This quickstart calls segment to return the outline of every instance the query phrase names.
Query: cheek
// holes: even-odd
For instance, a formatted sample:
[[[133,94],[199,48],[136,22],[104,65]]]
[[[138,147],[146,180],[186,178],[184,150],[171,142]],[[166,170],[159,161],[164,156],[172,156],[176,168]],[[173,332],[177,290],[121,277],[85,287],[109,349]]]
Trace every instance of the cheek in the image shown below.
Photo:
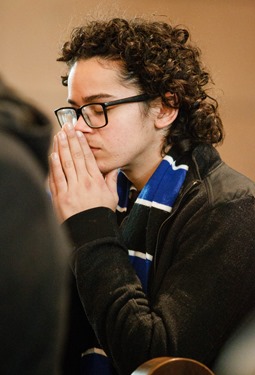
[[[155,137],[155,129],[152,121],[141,115],[140,111],[130,111],[122,117],[118,116],[118,119],[110,119],[112,120],[108,127],[101,130],[101,137],[104,144],[104,148],[107,153],[107,160],[109,158],[116,163],[128,162],[132,159],[145,148],[153,142]]]
[[[112,151],[114,151],[120,155],[125,155],[139,148],[143,144],[145,137],[145,136],[141,130],[137,127],[133,127],[132,129],[131,125],[129,128],[122,129],[118,134],[113,136],[111,144],[112,146]]]
[[[109,151],[117,151],[124,152],[126,147],[129,143],[133,143],[136,136],[138,124],[131,119],[129,120],[125,118],[118,121],[118,123],[114,123],[110,124],[110,127],[106,130],[108,130],[107,134],[104,135],[104,139],[107,143],[107,147],[109,148]]]

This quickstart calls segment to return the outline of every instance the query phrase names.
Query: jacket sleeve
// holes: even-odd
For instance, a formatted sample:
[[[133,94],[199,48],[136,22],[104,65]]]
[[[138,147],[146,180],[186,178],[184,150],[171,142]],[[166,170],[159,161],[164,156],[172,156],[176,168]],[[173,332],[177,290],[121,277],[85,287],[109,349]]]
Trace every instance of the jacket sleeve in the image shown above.
[[[154,291],[150,297],[146,296],[136,275],[128,259],[127,250],[123,244],[114,213],[107,208],[98,208],[83,212],[70,218],[66,223],[74,241],[73,270],[76,277],[79,293],[87,316],[103,348],[112,359],[119,373],[123,375],[129,374],[141,363],[153,357],[169,355],[191,357],[210,365],[229,333],[248,309],[254,304],[255,290],[254,218],[254,198],[249,197],[229,203],[222,204],[212,207],[204,202],[199,209],[188,206],[171,225],[164,235],[164,240],[161,246],[162,256],[153,277]]]

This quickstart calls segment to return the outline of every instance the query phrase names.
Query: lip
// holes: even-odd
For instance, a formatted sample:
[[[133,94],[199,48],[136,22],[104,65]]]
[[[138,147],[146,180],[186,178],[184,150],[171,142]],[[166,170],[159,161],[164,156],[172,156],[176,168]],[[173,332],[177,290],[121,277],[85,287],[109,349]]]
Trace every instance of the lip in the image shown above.
[[[91,151],[95,152],[100,150],[100,148],[92,146],[89,146],[91,150]]]

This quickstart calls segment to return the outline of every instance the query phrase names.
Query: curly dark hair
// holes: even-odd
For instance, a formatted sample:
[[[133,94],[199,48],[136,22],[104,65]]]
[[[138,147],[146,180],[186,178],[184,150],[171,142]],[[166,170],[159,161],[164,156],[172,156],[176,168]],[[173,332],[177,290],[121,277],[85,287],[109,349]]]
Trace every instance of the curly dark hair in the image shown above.
[[[78,60],[98,57],[108,60],[122,62],[122,75],[125,80],[135,83],[141,92],[145,92],[153,98],[161,97],[165,104],[172,107],[179,108],[178,116],[169,129],[163,148],[163,154],[169,145],[176,145],[181,152],[189,151],[198,143],[218,144],[224,139],[223,126],[218,111],[218,105],[217,100],[208,95],[208,84],[213,83],[209,73],[204,67],[201,60],[201,53],[199,48],[192,45],[188,30],[180,26],[172,27],[169,23],[154,21],[149,21],[138,18],[130,20],[118,18],[108,20],[91,21],[87,25],[75,28],[72,32],[70,40],[64,44],[58,61],[66,62],[69,69]],[[62,78],[63,85],[67,85],[68,74]],[[172,95],[170,101],[165,97],[169,91]]]

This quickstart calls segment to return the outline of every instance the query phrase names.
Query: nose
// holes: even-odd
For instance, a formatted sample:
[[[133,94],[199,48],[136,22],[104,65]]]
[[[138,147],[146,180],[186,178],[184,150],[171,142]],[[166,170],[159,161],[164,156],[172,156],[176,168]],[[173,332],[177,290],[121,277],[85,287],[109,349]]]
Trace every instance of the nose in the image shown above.
[[[90,133],[94,130],[88,126],[84,120],[82,116],[79,116],[79,117],[76,123],[75,124],[75,130],[78,130],[82,132],[83,133]]]

